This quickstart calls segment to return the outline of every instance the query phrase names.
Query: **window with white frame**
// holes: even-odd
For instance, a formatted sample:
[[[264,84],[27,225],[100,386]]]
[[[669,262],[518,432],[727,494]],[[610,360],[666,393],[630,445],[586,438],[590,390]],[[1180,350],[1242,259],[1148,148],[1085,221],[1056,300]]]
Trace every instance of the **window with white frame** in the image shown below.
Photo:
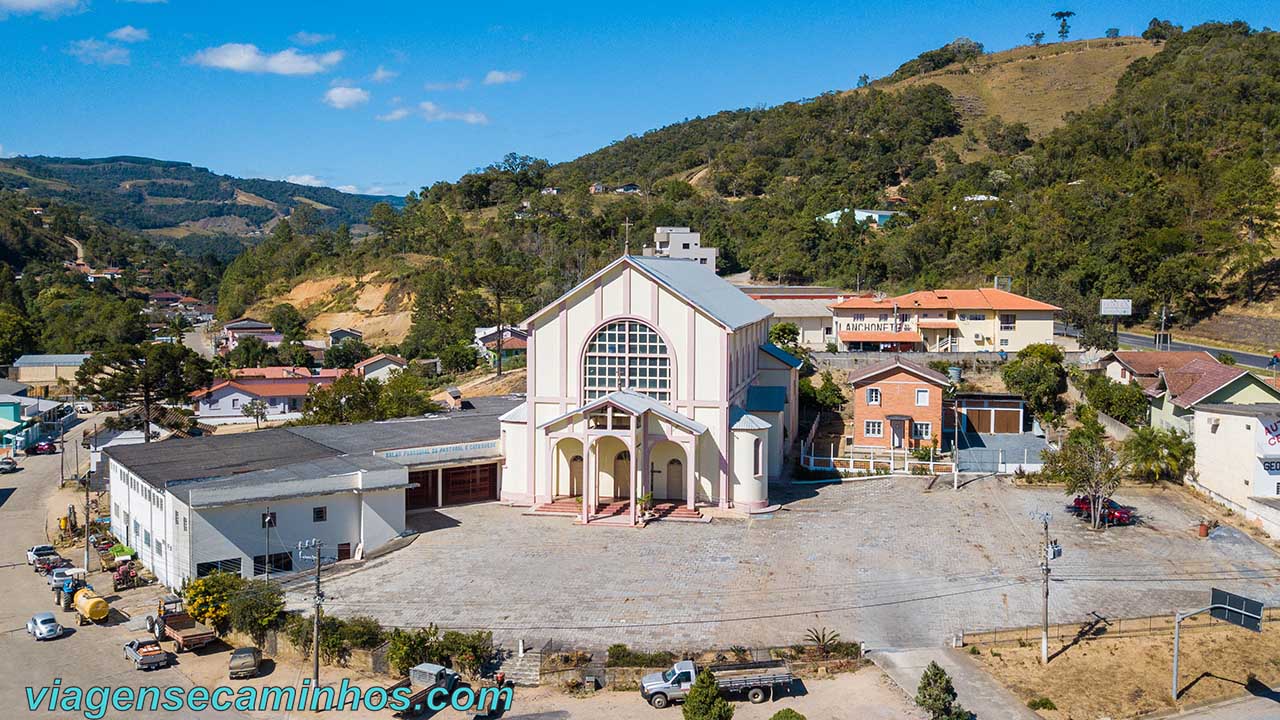
[[[872,387],[866,389],[866,401],[868,405],[879,405],[881,402],[881,391],[877,388]]]
[[[1003,313],[999,315],[1000,325],[1000,330],[1005,331],[1011,331],[1015,330],[1016,320],[1016,314],[1005,314]]]
[[[583,383],[585,400],[596,399],[617,390],[628,389],[641,393],[660,401],[669,401],[671,397],[671,362],[666,345],[655,329],[636,321],[625,320],[608,323],[590,340],[584,360]]]
[[[932,422],[912,422],[912,437],[916,439],[927,440],[932,438]]]
[[[864,423],[864,437],[883,437],[883,422],[879,420],[866,420]]]
[[[1008,347],[1010,344],[1009,339],[1005,338],[1001,338],[999,342],[999,345],[1003,347]]]
[[[929,399],[930,391],[927,389],[916,389],[915,394],[915,406],[929,406]]]

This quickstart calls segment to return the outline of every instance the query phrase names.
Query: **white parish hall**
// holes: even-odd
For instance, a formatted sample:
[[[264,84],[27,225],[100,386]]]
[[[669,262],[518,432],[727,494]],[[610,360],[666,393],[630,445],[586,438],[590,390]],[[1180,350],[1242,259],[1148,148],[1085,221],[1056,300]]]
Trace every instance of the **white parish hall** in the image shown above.
[[[644,509],[632,500],[651,498],[656,516],[695,520],[701,518],[699,504],[754,513],[769,508],[769,479],[780,474],[785,450],[796,438],[798,422],[797,384],[800,361],[768,342],[767,334],[772,312],[697,262],[684,259],[623,255],[526,320],[522,326],[529,333],[527,401],[500,418],[504,459],[500,499],[511,504],[535,506],[535,511],[578,515],[578,522],[635,525],[645,520]]]

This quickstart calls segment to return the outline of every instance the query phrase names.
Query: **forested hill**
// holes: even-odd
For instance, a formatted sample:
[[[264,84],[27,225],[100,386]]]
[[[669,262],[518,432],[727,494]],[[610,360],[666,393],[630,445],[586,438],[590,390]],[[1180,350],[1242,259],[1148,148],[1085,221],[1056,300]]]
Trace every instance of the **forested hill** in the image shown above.
[[[431,354],[495,317],[486,309],[482,282],[466,273],[478,249],[498,247],[522,261],[522,284],[503,307],[535,308],[618,255],[624,221],[630,221],[634,249],[659,225],[690,225],[721,250],[721,272],[751,271],[757,279],[890,291],[987,284],[995,274],[1014,277],[1014,290],[1062,305],[1073,322],[1096,328],[1098,298],[1132,297],[1138,323],[1167,303],[1178,323],[1192,323],[1230,305],[1274,297],[1280,276],[1275,250],[1277,190],[1274,174],[1280,142],[1280,36],[1239,23],[1210,23],[1186,31],[1161,21],[1160,36],[1138,49],[1133,38],[1088,41],[1125,51],[1113,92],[1093,107],[1066,114],[1058,127],[1035,132],[1015,117],[975,119],[943,84],[923,82],[933,73],[960,75],[990,59],[980,54],[948,68],[907,72],[907,78],[767,109],[728,112],[655,131],[558,166],[515,154],[478,172],[410,194],[403,211],[379,205],[370,219],[380,238],[350,245],[317,235],[316,243],[272,242],[245,254],[225,275],[221,294],[249,303],[271,301],[264,289],[292,282],[281,268],[312,278],[398,252],[420,267],[397,282],[418,301],[407,349]],[[903,213],[879,230],[854,222],[851,212],[834,225],[820,216],[847,207],[884,207],[892,196]],[[587,194],[594,181],[640,183],[643,195]],[[1067,62],[1078,53],[1056,44],[1016,51]]]
[[[0,189],[21,189],[35,197],[51,198],[80,204],[101,219],[124,228],[147,231],[171,237],[216,234],[232,236],[256,236],[300,205],[309,205],[318,223],[331,227],[363,223],[376,202],[399,199],[346,193],[333,189],[272,180],[245,179],[222,175],[186,163],[125,156],[91,159],[34,156],[0,159]]]

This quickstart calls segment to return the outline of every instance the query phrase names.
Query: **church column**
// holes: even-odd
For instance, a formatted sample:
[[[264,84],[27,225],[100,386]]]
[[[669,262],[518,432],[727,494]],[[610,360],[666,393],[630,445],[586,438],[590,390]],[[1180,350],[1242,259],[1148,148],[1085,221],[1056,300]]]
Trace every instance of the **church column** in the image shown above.
[[[681,443],[685,450],[686,456],[685,470],[686,478],[686,503],[688,509],[694,510],[696,506],[697,474],[698,467],[696,450],[697,448],[697,441],[696,437],[693,441]]]
[[[583,479],[581,499],[582,505],[581,521],[585,524],[589,522],[590,514],[592,491],[596,478],[595,448],[591,443],[589,436],[583,435],[584,458]]]
[[[630,466],[630,476],[629,480],[630,486],[629,520],[632,527],[638,523],[638,508],[637,481],[639,469],[642,467],[637,446],[635,430],[628,434],[627,447],[631,459]]]

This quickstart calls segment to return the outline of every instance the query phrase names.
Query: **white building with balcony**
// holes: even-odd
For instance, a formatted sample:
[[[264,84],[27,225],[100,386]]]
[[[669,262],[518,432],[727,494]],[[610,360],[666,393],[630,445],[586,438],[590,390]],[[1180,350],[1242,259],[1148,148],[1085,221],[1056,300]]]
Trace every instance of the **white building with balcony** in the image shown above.
[[[715,271],[718,249],[711,247],[702,247],[700,233],[692,231],[689,227],[680,227],[660,226],[655,229],[653,248],[645,248],[643,255],[653,257],[665,257],[693,260]]]

